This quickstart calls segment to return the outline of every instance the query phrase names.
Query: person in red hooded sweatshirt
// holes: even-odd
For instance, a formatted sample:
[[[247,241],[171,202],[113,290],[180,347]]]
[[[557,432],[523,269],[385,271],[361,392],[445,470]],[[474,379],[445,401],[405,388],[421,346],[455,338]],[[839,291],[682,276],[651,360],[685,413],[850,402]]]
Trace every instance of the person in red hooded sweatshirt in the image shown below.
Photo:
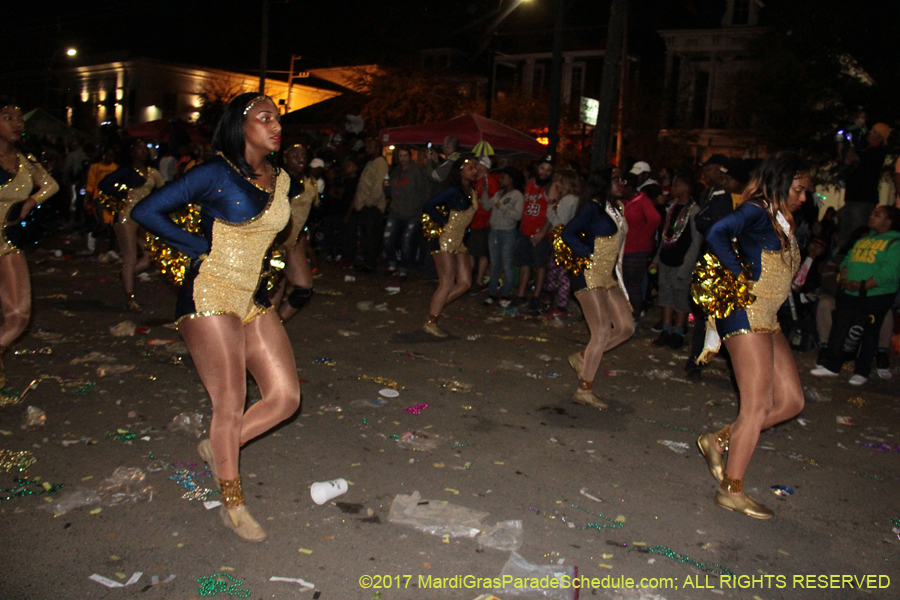
[[[494,196],[501,187],[499,182],[500,176],[499,172],[490,172],[492,164],[490,157],[482,156],[476,164],[477,178],[473,185],[479,201],[478,208],[471,223],[464,243],[475,261],[476,274],[469,295],[474,296],[487,290],[487,285],[483,282],[489,271],[489,247],[490,221],[491,211],[483,208],[482,204]]]
[[[624,285],[632,306],[632,313],[635,325],[635,331],[639,331],[647,271],[652,255],[656,230],[663,220],[653,201],[645,192],[637,190],[637,175],[628,172],[625,176],[627,182],[623,199],[624,215],[628,227],[623,256],[623,275]]]

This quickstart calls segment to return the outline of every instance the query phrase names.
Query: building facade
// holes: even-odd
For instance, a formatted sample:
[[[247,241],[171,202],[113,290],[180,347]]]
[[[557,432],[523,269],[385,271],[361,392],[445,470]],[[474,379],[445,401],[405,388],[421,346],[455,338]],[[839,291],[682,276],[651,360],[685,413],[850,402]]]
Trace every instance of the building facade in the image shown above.
[[[240,73],[142,58],[115,60],[68,68],[60,72],[60,100],[68,123],[77,129],[91,131],[104,122],[115,120],[122,127],[159,119],[180,118],[189,122],[196,120],[201,106],[201,95],[205,93],[215,96],[227,97],[238,93],[257,90],[259,86],[259,77]],[[300,84],[295,82],[289,95],[287,82],[268,78],[265,83],[265,92],[274,99],[284,113],[299,109],[342,94],[348,88],[332,79],[335,72],[347,77],[346,72],[326,69],[319,77],[314,72],[304,73]]]
[[[747,128],[748,124],[739,122],[731,108],[734,97],[735,82],[738,78],[759,68],[751,53],[752,42],[764,32],[765,28],[758,26],[759,3],[754,0],[729,0],[719,29],[676,29],[658,31],[666,43],[664,127],[660,136],[677,136],[693,146],[698,161],[714,153],[754,157],[761,155],[764,151]]]

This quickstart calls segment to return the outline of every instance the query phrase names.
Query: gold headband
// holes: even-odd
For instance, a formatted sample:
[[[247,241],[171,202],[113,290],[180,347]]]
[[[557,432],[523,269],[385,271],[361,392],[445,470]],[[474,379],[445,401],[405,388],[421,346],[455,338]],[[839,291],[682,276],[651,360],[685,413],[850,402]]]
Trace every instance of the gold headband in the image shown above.
[[[263,100],[268,99],[268,96],[262,94],[257,96],[250,100],[250,101],[245,108],[243,112],[243,116],[246,117],[249,112],[256,103]]]

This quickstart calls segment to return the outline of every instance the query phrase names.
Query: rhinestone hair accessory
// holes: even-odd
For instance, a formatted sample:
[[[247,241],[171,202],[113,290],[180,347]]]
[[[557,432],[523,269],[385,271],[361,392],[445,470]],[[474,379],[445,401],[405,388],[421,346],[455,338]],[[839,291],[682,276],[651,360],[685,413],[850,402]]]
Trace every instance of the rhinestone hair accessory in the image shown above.
[[[261,94],[251,99],[245,108],[242,116],[246,118],[249,112],[253,107],[258,102],[268,98],[268,96]]]

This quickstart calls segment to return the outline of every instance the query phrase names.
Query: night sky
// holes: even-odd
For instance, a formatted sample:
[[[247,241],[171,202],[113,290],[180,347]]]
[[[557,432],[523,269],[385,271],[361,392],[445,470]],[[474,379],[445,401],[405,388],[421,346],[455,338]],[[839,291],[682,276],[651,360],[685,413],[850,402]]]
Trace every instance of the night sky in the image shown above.
[[[238,71],[258,71],[262,6],[262,0],[162,0],[139,2],[132,0],[71,0],[63,2],[5,2],[0,30],[4,49],[0,62],[4,71],[64,65],[66,60],[61,50],[70,45],[77,47],[83,60],[105,53],[125,50],[131,54]],[[418,48],[453,47],[472,53],[482,39],[499,0],[270,0],[269,70],[287,70],[291,53],[302,55],[301,70],[331,65],[373,63],[392,64],[415,63]],[[762,23],[789,31],[795,20],[822,22],[821,33],[848,50],[878,80],[897,77],[900,54],[900,3],[895,0],[765,0]],[[664,46],[656,29],[718,26],[726,0],[630,0],[630,51],[641,58],[645,73],[661,73]],[[532,42],[548,50],[552,41],[553,5],[549,0],[527,0],[502,23],[495,34],[494,47],[500,51],[519,51]],[[610,0],[569,0],[565,29],[566,49],[603,46]]]

